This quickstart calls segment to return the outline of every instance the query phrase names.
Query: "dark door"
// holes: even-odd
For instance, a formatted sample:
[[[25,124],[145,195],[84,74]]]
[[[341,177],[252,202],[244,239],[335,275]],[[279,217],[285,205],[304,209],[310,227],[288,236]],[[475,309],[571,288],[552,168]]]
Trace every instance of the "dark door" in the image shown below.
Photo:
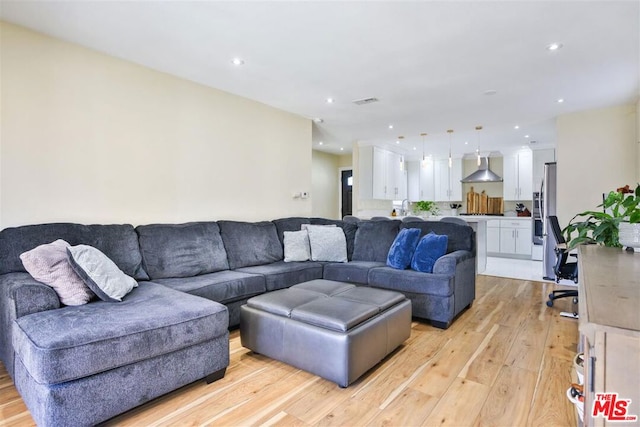
[[[352,215],[352,170],[345,170],[341,172],[342,203],[342,217],[344,218],[345,215]]]

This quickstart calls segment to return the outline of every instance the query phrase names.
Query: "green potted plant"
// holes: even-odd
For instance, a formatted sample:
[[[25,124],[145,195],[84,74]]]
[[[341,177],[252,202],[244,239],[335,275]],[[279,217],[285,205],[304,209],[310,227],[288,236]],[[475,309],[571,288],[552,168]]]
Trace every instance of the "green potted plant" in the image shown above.
[[[580,244],[589,243],[595,243],[612,247],[633,246],[633,236],[640,237],[640,183],[633,191],[627,185],[609,193],[602,204],[598,205],[603,211],[585,211],[574,216],[563,231],[567,237],[568,245],[570,249]],[[621,232],[623,236],[623,242],[619,241]]]
[[[438,208],[435,202],[433,201],[419,201],[415,202],[415,210],[418,212],[423,212],[428,216],[433,215],[437,215],[439,212]]]

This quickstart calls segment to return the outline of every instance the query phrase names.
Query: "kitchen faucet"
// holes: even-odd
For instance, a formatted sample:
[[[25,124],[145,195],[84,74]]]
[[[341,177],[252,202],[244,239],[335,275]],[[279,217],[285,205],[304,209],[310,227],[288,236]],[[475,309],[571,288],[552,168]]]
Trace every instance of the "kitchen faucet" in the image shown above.
[[[409,199],[405,199],[402,201],[401,208],[401,215],[404,216],[408,215],[409,201]],[[405,210],[405,202],[407,202],[407,207]]]

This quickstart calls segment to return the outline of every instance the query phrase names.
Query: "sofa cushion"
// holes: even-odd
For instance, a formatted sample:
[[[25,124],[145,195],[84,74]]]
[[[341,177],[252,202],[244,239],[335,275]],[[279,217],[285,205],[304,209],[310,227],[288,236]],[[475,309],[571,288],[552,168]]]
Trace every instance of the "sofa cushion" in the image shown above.
[[[415,250],[415,252],[411,261],[411,268],[414,270],[426,273],[432,273],[436,261],[446,253],[448,239],[447,235],[438,235],[432,232],[431,232],[421,238]]]
[[[343,282],[363,284],[368,284],[368,275],[370,270],[375,267],[381,267],[387,265],[383,262],[367,261],[351,261],[347,263],[331,263],[324,266],[323,278],[325,279]]]
[[[323,264],[319,262],[297,262],[285,263],[283,260],[270,264],[241,268],[236,271],[252,274],[259,274],[265,277],[267,291],[271,291],[289,287],[293,285],[315,279],[321,279],[323,274]]]
[[[61,303],[65,305],[82,305],[88,303],[95,295],[73,269],[68,260],[67,248],[71,246],[61,238],[51,243],[40,245],[35,248],[20,255],[22,261],[25,268],[33,278],[49,286],[54,289],[59,298]]]
[[[354,250],[354,246],[355,236],[358,226],[358,224],[354,222],[347,222],[339,220],[334,220],[323,218],[319,218],[315,217],[310,219],[310,223],[313,225],[335,225],[342,228],[344,232],[346,240],[347,248],[347,256],[348,260],[352,260]]]
[[[16,354],[33,378],[41,384],[54,384],[81,378],[178,350],[201,343],[226,333],[228,325],[227,309],[221,304],[171,289],[154,283],[144,282],[138,287],[121,303],[115,304],[99,301],[81,306],[69,307],[31,314],[17,319],[13,324],[13,342]]]
[[[306,229],[308,233],[311,251],[311,260],[316,261],[339,262],[347,262],[347,256],[346,239],[343,230],[339,227],[328,225],[305,225]]]
[[[448,253],[458,250],[466,250],[475,253],[475,233],[471,227],[458,224],[438,221],[414,221],[401,224],[400,228],[418,228],[422,230],[422,235],[427,235],[430,231],[440,235],[448,235],[447,252]]]
[[[284,243],[284,231],[298,231],[302,229],[302,224],[310,224],[310,219],[302,217],[291,217],[287,218],[282,218],[271,221],[275,224],[278,236],[281,242]]]
[[[295,262],[308,261],[311,256],[311,251],[308,231],[306,230],[294,231],[284,231],[284,239],[283,243],[284,247],[284,262]]]
[[[226,270],[187,278],[176,278],[160,279],[154,280],[154,283],[162,284],[176,290],[202,297],[224,304],[243,299],[266,292],[265,278],[262,275],[245,273],[236,271]]]
[[[283,259],[283,248],[281,242],[278,237],[275,225],[271,222],[259,222],[251,223],[247,222],[225,221],[219,221],[218,223],[226,250],[230,269],[260,265],[272,263]]]
[[[396,220],[387,220],[385,221],[363,221],[358,223],[357,230],[355,235],[353,261],[372,261],[386,263],[389,250],[399,230],[400,221]]]
[[[443,297],[447,297],[453,294],[453,289],[454,277],[451,275],[424,273],[412,270],[399,270],[389,267],[378,267],[370,270],[369,275],[369,286],[376,287],[403,292],[407,292],[419,294],[428,294]]]
[[[87,245],[77,245],[66,249],[69,256],[69,261],[74,271],[81,277],[84,282],[101,300],[109,302],[118,302],[134,288],[138,286],[137,282],[132,278],[123,273],[109,258],[97,249]]]
[[[421,231],[417,228],[401,229],[392,244],[387,257],[387,265],[393,268],[404,270],[410,266],[413,255],[420,238]]]
[[[189,277],[229,269],[227,254],[220,233],[219,226],[214,222],[194,222],[182,224],[159,224],[145,225],[136,227],[139,238],[145,269],[151,279]]]
[[[39,245],[49,243],[58,239],[63,239],[71,245],[85,244],[97,248],[110,258],[124,273],[138,280],[147,280],[148,276],[142,267],[142,257],[138,243],[138,237],[132,225],[85,225],[69,223],[50,223],[52,224],[31,225],[5,229],[0,232],[0,274],[11,272],[26,272],[19,257],[21,253],[28,251]]]

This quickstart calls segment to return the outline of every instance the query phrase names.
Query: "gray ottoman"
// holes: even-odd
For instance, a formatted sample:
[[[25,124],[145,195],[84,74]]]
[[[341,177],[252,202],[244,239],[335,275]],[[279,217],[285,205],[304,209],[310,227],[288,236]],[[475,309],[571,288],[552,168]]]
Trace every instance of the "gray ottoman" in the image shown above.
[[[410,336],[411,304],[401,293],[373,288],[361,287],[341,282],[318,279],[296,285],[290,288],[264,294],[249,299],[240,312],[240,332],[242,345],[256,352],[312,373],[345,387],[349,385],[390,353]]]

